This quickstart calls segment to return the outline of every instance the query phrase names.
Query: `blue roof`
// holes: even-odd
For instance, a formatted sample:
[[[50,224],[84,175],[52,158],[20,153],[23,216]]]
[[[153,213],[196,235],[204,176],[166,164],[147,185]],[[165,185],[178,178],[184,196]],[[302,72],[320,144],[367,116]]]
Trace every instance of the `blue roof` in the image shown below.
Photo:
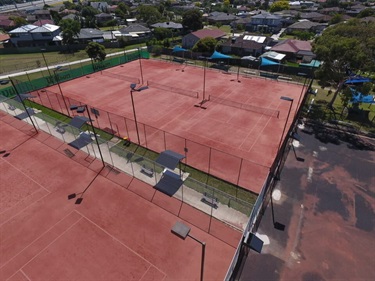
[[[210,59],[227,59],[232,57],[230,56],[226,55],[216,51],[216,49],[212,55],[211,55]]]

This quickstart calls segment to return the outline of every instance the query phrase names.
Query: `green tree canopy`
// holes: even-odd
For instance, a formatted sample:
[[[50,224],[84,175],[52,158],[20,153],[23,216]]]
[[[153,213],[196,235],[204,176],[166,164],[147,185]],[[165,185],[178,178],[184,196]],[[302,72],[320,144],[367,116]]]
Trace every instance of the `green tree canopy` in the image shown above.
[[[60,20],[59,24],[62,30],[62,33],[63,43],[69,45],[73,44],[74,38],[74,37],[78,36],[79,33],[81,28],[80,23],[81,22],[70,19]]]
[[[191,31],[195,31],[203,28],[203,20],[202,13],[197,9],[191,9],[193,10],[189,10],[183,13],[182,24],[184,28]]]
[[[105,48],[104,46],[98,43],[94,42],[90,42],[85,49],[85,50],[87,54],[92,60],[97,61],[101,61],[105,60],[106,55]]]
[[[339,85],[337,90],[330,103],[332,105],[346,78],[348,67],[354,72],[362,71],[363,72],[375,72],[375,37],[372,35],[375,34],[375,23],[364,23],[355,19],[342,23],[338,24],[325,30],[321,36],[317,38],[313,44],[313,51],[323,63],[319,70],[315,73],[317,78],[324,83],[336,83]]]
[[[215,49],[217,42],[217,40],[212,37],[206,37],[201,39],[193,46],[192,51],[194,52],[209,53],[213,53]]]
[[[275,1],[277,2],[273,2],[270,7],[270,12],[276,12],[278,11],[289,10],[290,7],[289,2],[290,1]]]
[[[164,28],[158,27],[160,28],[155,28],[153,33],[156,39],[159,40],[163,40],[167,38],[171,38],[172,36],[172,31],[170,29]]]
[[[161,21],[162,17],[161,13],[160,13],[156,7],[152,6],[145,5],[141,5],[138,9],[138,13],[137,18],[141,20],[149,25],[151,25],[160,21]]]
[[[27,24],[27,22],[25,18],[17,16],[10,16],[9,18],[11,21],[12,19],[15,24],[15,26],[19,27]]]

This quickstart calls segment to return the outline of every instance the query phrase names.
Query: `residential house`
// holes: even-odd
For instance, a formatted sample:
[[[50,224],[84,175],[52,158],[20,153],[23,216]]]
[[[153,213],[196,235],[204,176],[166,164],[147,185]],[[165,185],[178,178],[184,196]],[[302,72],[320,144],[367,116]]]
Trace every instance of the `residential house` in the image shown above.
[[[61,31],[59,26],[54,25],[50,24],[46,24],[41,26],[31,25],[25,25],[10,31],[9,33],[11,42],[13,46],[18,47],[29,47],[55,45],[61,44],[61,38],[59,35]]]
[[[324,8],[319,10],[320,13],[325,14],[332,15],[342,13],[343,9],[338,7],[327,7],[329,8]]]
[[[280,42],[271,48],[270,50],[276,52],[281,53],[286,55],[286,59],[292,61],[296,61],[301,60],[306,56],[311,57],[315,57],[315,56],[312,51],[311,52],[312,48],[310,41],[306,41],[291,39],[287,39],[281,42]]]
[[[46,24],[54,25],[54,21],[52,19],[48,20],[38,20],[31,24],[38,26],[42,26]]]
[[[163,28],[170,29],[178,31],[182,30],[183,28],[182,24],[178,23],[170,22],[165,22],[161,23],[156,23],[150,26],[153,28]]]
[[[269,51],[264,53],[259,57],[265,58],[271,61],[278,63],[282,63],[287,55],[273,51]]]
[[[314,7],[316,4],[314,2],[310,1],[289,1],[290,9],[298,10],[305,9],[305,10]]]
[[[346,10],[346,14],[351,16],[355,17],[362,11],[367,8],[370,8],[363,5],[359,4],[357,5],[352,6]]]
[[[6,31],[9,30],[14,29],[15,25],[14,21],[10,19],[9,20],[9,15],[6,15],[0,14],[0,29],[2,29]]]
[[[301,19],[305,19],[316,22],[329,22],[332,18],[333,17],[329,15],[325,15],[317,12],[311,12],[307,13],[301,13],[300,16]]]
[[[225,37],[226,35],[227,34],[219,29],[202,29],[197,31],[189,33],[182,38],[182,47],[185,48],[189,49],[193,47],[199,40],[208,37],[212,37],[217,40],[219,40]]]
[[[227,25],[234,21],[238,19],[238,17],[234,15],[228,13],[218,12],[213,12],[209,14],[207,18],[209,24],[216,25],[216,24]]]
[[[95,15],[96,22],[99,24],[102,24],[107,22],[113,20],[113,16],[110,14],[105,13],[102,13]]]
[[[267,13],[263,13],[256,15],[252,16],[250,21],[246,26],[246,31],[254,32],[269,33],[277,33],[281,30],[282,26],[282,18],[279,16],[273,14]]]
[[[109,6],[107,2],[90,2],[90,6],[104,13],[106,13],[108,9]]]
[[[97,42],[99,43],[104,42],[103,31],[99,30],[100,29],[86,28],[82,28],[79,33],[78,36],[75,37],[75,41],[76,41],[79,43],[88,44],[86,43],[93,42]]]
[[[272,40],[271,38],[266,36],[248,35],[244,35],[239,37],[231,39],[221,44],[222,52],[228,54],[233,54],[239,56],[246,56],[250,55],[253,56],[257,56],[261,55],[264,51],[266,47]]]
[[[0,48],[3,48],[4,44],[5,44],[9,41],[10,37],[8,34],[3,34],[5,33],[0,32]]]
[[[37,10],[32,13],[32,15],[34,15],[37,21],[38,20],[48,20],[52,19],[50,13],[50,11],[49,10],[45,10],[41,9],[42,10]]]
[[[122,28],[119,30],[121,34],[120,36],[123,37],[127,38],[129,40],[141,38],[148,38],[151,34],[151,30],[148,28],[142,25],[138,24],[131,24],[127,26]]]
[[[287,34],[291,34],[297,31],[304,32],[320,32],[321,30],[321,29],[317,27],[321,26],[321,24],[316,22],[314,22],[307,20],[301,20],[299,21],[294,23],[288,26],[285,31]]]

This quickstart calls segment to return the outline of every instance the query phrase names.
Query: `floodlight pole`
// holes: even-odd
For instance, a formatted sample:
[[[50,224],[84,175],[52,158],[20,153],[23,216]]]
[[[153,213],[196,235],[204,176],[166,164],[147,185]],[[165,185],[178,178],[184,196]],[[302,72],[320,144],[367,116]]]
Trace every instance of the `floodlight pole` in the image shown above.
[[[204,65],[204,74],[203,89],[203,97],[202,101],[205,101],[205,90],[206,86],[205,88],[206,80],[206,72],[207,62],[207,58],[205,58]]]
[[[135,124],[137,136],[138,143],[140,146],[140,140],[138,127],[136,115],[135,107],[134,103],[133,94],[134,89],[131,89],[130,92],[132,105],[133,113]]]
[[[56,73],[58,69],[54,69],[56,70],[53,70],[56,81],[61,95],[63,99],[64,104],[67,112],[68,116],[70,116],[69,110],[64,96],[60,85],[58,75]]]
[[[307,79],[307,74],[305,73],[298,73],[299,77],[300,76],[306,77],[305,78],[303,85],[303,88],[302,88],[300,96],[298,100],[297,107],[300,106],[300,102],[302,98],[303,93],[306,85]],[[295,113],[296,116],[297,112],[297,110]]]
[[[237,82],[241,82],[239,79],[240,68],[241,64],[241,58],[238,65],[237,74]],[[240,51],[242,55],[242,51],[244,40],[244,38],[242,38],[241,46],[240,47]]]
[[[89,120],[93,131],[95,140],[97,144],[98,149],[101,159],[103,166],[104,167],[106,166],[101,150],[100,146],[95,129],[95,128],[92,121],[90,111],[87,105],[86,104],[84,105],[87,111]]]
[[[51,73],[46,60],[44,53],[45,50],[46,52],[46,49],[41,49],[42,54],[46,67],[50,77],[52,77]]]
[[[36,132],[37,133],[38,133],[38,129],[37,129],[35,124],[34,123],[34,122],[31,117],[31,116],[27,110],[27,108],[21,96],[18,91],[18,90],[15,85],[13,81],[10,77],[8,77],[11,82],[12,85],[15,90],[16,94],[20,100],[24,108],[26,113],[30,120]]]
[[[144,81],[143,76],[142,64],[141,59],[142,59],[141,56],[141,52],[139,47],[138,46],[139,59],[140,69],[141,79],[141,83],[142,85]]]
[[[205,254],[205,250],[206,244],[205,242],[201,241],[193,236],[189,234],[187,236],[194,240],[202,245],[201,262],[201,268],[200,277],[200,281],[203,281],[204,271]]]
[[[288,112],[288,113],[284,126],[282,134],[280,140],[278,148],[278,152],[280,152],[281,144],[283,140],[283,138],[287,125],[289,117],[293,103],[294,100],[292,98],[281,96],[283,97],[280,97],[281,100],[285,100],[290,102],[290,106]]]

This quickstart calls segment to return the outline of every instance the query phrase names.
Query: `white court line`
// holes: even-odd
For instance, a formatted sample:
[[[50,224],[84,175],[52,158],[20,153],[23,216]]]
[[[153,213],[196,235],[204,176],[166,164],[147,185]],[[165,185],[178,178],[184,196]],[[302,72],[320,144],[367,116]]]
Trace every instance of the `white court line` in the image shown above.
[[[88,218],[83,214],[76,210],[74,211],[76,212],[88,221],[97,227],[113,239],[122,245],[137,256],[141,258],[143,260],[157,269],[162,273],[165,275],[167,275],[166,273],[161,270],[149,261],[136,252],[130,248],[116,237],[111,234],[100,226]]]
[[[32,245],[39,239],[44,235],[50,231],[52,229],[58,224],[60,223],[75,211],[73,210],[60,220],[54,224],[44,232],[36,238],[30,243],[26,246],[9,260],[3,264],[0,268],[1,269],[18,256],[25,250]],[[81,218],[77,220],[77,222],[81,220],[83,218]],[[22,267],[23,268],[26,264]],[[73,226],[75,224],[74,222]],[[29,263],[31,260],[28,262]],[[66,232],[65,230],[64,232]]]

